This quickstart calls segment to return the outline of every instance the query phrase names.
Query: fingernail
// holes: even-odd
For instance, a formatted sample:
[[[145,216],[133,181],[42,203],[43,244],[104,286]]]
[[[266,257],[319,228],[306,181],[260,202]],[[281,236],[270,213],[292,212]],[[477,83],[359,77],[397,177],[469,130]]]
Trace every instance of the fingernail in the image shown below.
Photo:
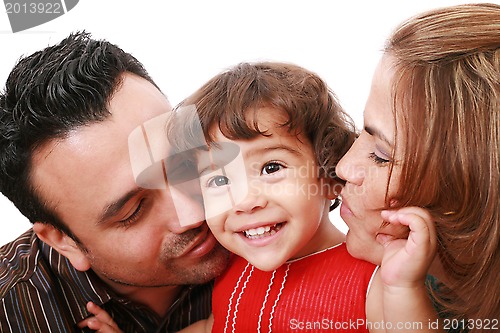
[[[377,243],[378,241],[381,245],[385,246],[391,241],[395,239],[395,237],[391,235],[383,234],[377,234],[376,237]]]
[[[385,219],[390,217],[391,216],[395,214],[395,211],[387,210],[382,210],[381,212],[381,216]]]

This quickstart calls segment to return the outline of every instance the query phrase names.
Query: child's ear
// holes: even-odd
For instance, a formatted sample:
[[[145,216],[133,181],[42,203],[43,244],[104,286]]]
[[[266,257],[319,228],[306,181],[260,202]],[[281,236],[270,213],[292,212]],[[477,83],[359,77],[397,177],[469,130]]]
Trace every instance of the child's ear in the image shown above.
[[[41,240],[56,250],[62,255],[66,257],[77,270],[82,271],[87,271],[91,266],[86,254],[71,237],[66,234],[52,225],[47,223],[35,222],[33,226],[33,230]]]

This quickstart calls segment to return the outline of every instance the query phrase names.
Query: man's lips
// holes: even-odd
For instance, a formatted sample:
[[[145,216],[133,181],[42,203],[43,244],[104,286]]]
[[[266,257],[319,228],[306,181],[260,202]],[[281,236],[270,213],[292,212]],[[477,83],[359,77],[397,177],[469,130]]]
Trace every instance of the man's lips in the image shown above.
[[[190,245],[189,245],[184,249],[183,253],[178,256],[180,257],[188,257],[192,258],[201,257],[205,255],[211,251],[216,245],[217,241],[206,225],[203,230],[203,231],[198,234],[193,240]]]

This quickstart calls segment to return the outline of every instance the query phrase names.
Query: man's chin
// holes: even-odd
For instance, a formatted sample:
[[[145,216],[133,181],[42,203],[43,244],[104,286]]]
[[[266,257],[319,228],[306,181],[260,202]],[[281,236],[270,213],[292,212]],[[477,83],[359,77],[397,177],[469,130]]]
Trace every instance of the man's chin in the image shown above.
[[[203,257],[203,260],[193,267],[192,272],[192,276],[190,284],[200,284],[208,282],[216,278],[224,272],[228,266],[230,256],[230,252],[223,247],[218,243],[208,254]],[[186,274],[190,275],[189,273]]]

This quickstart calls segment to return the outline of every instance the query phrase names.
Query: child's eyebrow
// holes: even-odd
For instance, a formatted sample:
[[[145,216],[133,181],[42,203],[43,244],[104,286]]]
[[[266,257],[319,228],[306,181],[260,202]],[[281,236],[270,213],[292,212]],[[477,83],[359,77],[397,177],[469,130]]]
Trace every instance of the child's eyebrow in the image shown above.
[[[261,148],[262,149],[253,150],[248,154],[249,156],[261,154],[263,152],[279,150],[283,150],[292,154],[296,156],[302,156],[301,152],[299,150],[284,144],[277,144],[275,145],[269,146]]]
[[[223,142],[225,143],[219,143],[210,147],[202,147],[199,149],[197,149],[197,156],[198,172],[200,176],[209,171],[215,170],[223,167],[227,165],[237,158],[240,152],[240,148],[237,144],[233,143]]]
[[[202,175],[207,172],[222,168],[231,162],[239,154],[234,154],[234,151],[232,151],[228,154],[224,154],[224,150],[216,148],[210,148],[209,150],[203,149],[198,149],[198,166],[199,174]],[[244,158],[247,157],[247,158],[252,157],[256,155],[261,155],[268,152],[277,151],[285,151],[292,154],[297,157],[302,157],[303,155],[299,150],[293,147],[283,144],[278,144],[251,150],[245,154]],[[201,160],[201,155],[207,156],[202,162]]]
[[[220,168],[224,166],[219,166],[215,163],[210,162],[205,166],[201,167],[198,172],[199,176],[203,176],[204,174],[209,173],[209,172]],[[200,164],[199,160],[198,163]]]

